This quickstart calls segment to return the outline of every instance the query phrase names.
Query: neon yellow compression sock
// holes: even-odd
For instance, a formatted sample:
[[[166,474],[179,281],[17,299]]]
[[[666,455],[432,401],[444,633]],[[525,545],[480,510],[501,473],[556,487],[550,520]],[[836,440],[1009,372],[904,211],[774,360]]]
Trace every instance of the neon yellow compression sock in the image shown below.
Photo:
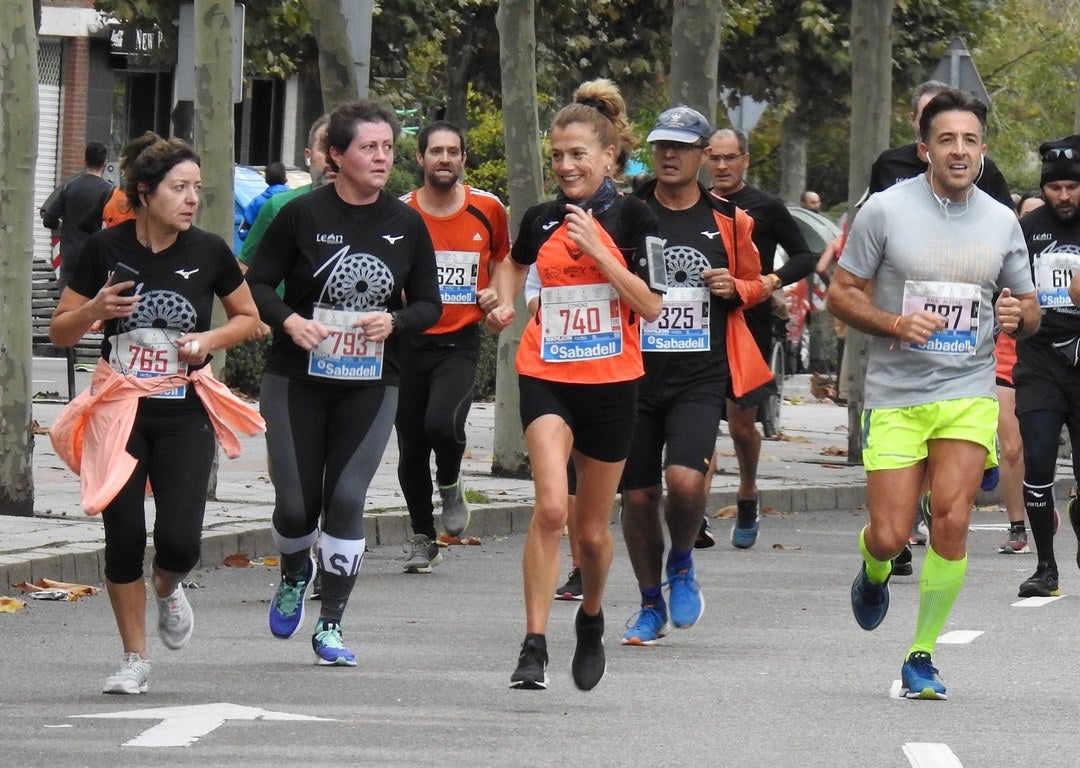
[[[866,565],[867,576],[870,582],[874,584],[882,584],[887,580],[891,572],[892,566],[891,561],[887,560],[883,561],[877,559],[868,551],[865,541],[865,527],[860,531],[859,538],[859,548]]]
[[[957,560],[946,560],[936,553],[932,546],[928,546],[920,574],[919,593],[920,597],[914,642],[908,652],[922,651],[933,653],[938,636],[945,624],[963,584],[967,565],[967,557]]]

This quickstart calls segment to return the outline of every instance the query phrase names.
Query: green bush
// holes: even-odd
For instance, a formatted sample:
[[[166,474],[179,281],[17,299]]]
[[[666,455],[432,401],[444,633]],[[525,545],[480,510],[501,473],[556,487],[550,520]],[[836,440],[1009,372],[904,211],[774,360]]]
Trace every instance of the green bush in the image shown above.
[[[258,398],[266,355],[269,345],[266,341],[243,341],[228,350],[222,375],[224,383],[230,388],[253,398]]]
[[[495,400],[496,372],[496,366],[498,347],[498,336],[488,332],[483,331],[479,353],[474,394],[474,401],[484,401],[489,402]]]

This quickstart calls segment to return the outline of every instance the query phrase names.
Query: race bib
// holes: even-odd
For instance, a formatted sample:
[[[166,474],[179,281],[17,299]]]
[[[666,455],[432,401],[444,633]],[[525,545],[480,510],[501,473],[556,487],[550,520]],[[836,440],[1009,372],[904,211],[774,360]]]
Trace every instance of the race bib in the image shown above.
[[[1080,259],[1077,255],[1062,253],[1047,253],[1034,260],[1034,274],[1037,298],[1041,308],[1073,307],[1072,302],[1068,294],[1068,289],[1074,271],[1080,264]]]
[[[945,327],[931,335],[924,344],[902,343],[902,348],[930,353],[954,355],[974,355],[978,338],[979,312],[981,297],[981,287],[976,284],[908,280],[904,288],[903,311],[905,315],[922,309],[945,317]]]
[[[179,346],[176,340],[184,334],[174,329],[149,327],[135,329],[112,336],[109,363],[112,368],[123,375],[138,378],[148,378],[186,374],[189,366],[180,363],[178,358]],[[178,387],[148,396],[157,399],[184,399],[188,386],[184,383]]]
[[[382,377],[384,343],[372,341],[366,338],[362,330],[352,326],[366,313],[349,310],[341,310],[325,304],[315,304],[312,318],[326,326],[331,332],[309,355],[308,375],[348,381],[377,380]]]
[[[710,351],[710,294],[706,287],[669,287],[664,297],[661,312],[655,321],[641,323],[641,348],[643,352],[665,352]]]
[[[474,304],[476,300],[480,254],[476,252],[437,250],[436,255],[437,272],[441,299],[443,304]]]
[[[541,289],[541,332],[542,336],[541,357],[546,362],[567,362],[600,359],[620,355],[623,345],[619,300],[615,288],[608,284],[591,284],[587,285],[545,288]]]

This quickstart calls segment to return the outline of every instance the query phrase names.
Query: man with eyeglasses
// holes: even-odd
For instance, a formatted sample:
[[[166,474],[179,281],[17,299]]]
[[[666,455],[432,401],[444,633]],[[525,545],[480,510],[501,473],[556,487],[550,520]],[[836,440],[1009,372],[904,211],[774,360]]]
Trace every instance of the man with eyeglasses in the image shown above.
[[[1061,427],[1066,424],[1074,446],[1080,445],[1080,309],[1076,306],[1080,295],[1080,136],[1045,142],[1039,148],[1042,163],[1040,183],[1045,204],[1021,219],[1042,318],[1038,332],[1018,342],[1013,373],[1017,414],[1023,446],[1024,464],[1023,496],[1025,509],[1038,558],[1036,572],[1019,586],[1019,597],[1046,597],[1059,594],[1058,569],[1054,553],[1054,482]],[[1080,538],[1080,514],[1074,497],[1068,501],[1067,514],[1074,531]],[[1073,450],[1073,479],[1080,478],[1080,452]]]
[[[751,239],[752,220],[733,204],[708,193],[697,179],[711,130],[703,114],[682,105],[663,111],[648,135],[656,178],[635,191],[659,217],[661,239],[656,242],[665,291],[661,316],[640,326],[645,375],[639,386],[635,428],[621,483],[623,506],[621,521],[627,550],[639,587],[642,605],[621,641],[628,646],[655,645],[670,625],[682,630],[695,624],[705,610],[692,563],[693,545],[704,513],[707,495],[703,477],[712,456],[726,394],[744,407],[754,406],[774,391],[771,375],[746,326],[742,311],[765,298],[757,249]],[[665,565],[663,560],[665,523],[671,543]],[[670,587],[667,603],[661,590],[665,582]]]
[[[805,278],[814,270],[817,258],[810,250],[796,222],[781,199],[747,184],[745,177],[751,162],[745,135],[730,129],[720,129],[710,137],[704,161],[713,179],[712,193],[726,199],[748,213],[754,222],[752,238],[760,254],[762,281],[767,298],[786,285]],[[731,531],[731,542],[734,547],[744,549],[753,547],[758,537],[761,503],[756,482],[762,436],[756,426],[758,405],[740,405],[729,398],[725,405],[725,414],[739,467],[739,485],[736,496],[737,516]],[[774,302],[783,303],[782,294],[776,294],[771,301],[767,300],[745,312],[746,321],[763,358],[768,361],[774,340],[775,313]],[[707,518],[703,518],[695,545],[697,549],[712,546],[714,542]],[[787,262],[777,270],[774,260],[778,244],[783,247],[788,256]],[[712,475],[712,470],[706,476],[706,493],[710,490]]]
[[[956,89],[945,89],[928,103],[921,114],[919,154],[927,160],[927,172],[869,197],[853,223],[827,298],[830,313],[872,337],[868,360],[862,428],[869,522],[860,533],[861,568],[850,589],[855,620],[865,631],[877,628],[888,613],[892,560],[906,545],[922,486],[929,479],[933,504],[933,530],[919,577],[919,606],[913,639],[901,669],[902,695],[914,699],[945,699],[946,691],[931,656],[963,583],[967,566],[966,545],[972,506],[986,466],[995,464],[994,445],[997,426],[993,324],[1017,339],[1037,331],[1040,317],[1020,226],[1014,215],[974,186],[985,151],[986,105]]]

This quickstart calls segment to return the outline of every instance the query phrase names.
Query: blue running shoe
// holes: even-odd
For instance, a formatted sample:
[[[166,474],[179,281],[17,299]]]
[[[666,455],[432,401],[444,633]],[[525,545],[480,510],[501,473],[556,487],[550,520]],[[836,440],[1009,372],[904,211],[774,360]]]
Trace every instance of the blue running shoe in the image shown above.
[[[622,639],[622,644],[636,646],[654,646],[660,638],[665,636],[668,625],[666,607],[662,601],[655,605],[643,605],[638,613],[631,617],[627,624],[628,628]],[[633,621],[633,626],[629,623]]]
[[[315,571],[314,561],[309,558],[307,571],[303,579],[297,580],[282,576],[269,608],[269,625],[273,636],[283,639],[288,639],[296,633],[304,618],[304,598],[308,585],[312,582]]]
[[[999,483],[1000,473],[999,467],[995,466],[984,470],[984,472],[980,487],[982,491],[991,491],[995,489]]]
[[[312,638],[313,650],[319,658],[318,664],[332,666],[357,666],[356,658],[354,653],[343,644],[340,624],[321,619],[316,623],[315,632]]]
[[[880,585],[871,583],[866,575],[866,567],[864,561],[851,587],[851,601],[853,613],[858,624],[865,630],[873,630],[882,623],[888,611],[890,598],[888,579]]]
[[[760,517],[760,499],[758,495],[751,499],[737,499],[736,503],[737,509],[736,521],[731,530],[731,543],[735,548],[748,549],[754,546],[758,538]]]
[[[946,688],[932,662],[931,654],[922,651],[918,651],[910,654],[902,667],[902,693],[906,698],[917,699],[943,700],[947,699]]]
[[[668,601],[671,621],[674,626],[679,629],[691,627],[699,620],[704,610],[704,602],[695,578],[693,564],[689,568],[676,572],[668,570],[668,576],[669,596]]]

